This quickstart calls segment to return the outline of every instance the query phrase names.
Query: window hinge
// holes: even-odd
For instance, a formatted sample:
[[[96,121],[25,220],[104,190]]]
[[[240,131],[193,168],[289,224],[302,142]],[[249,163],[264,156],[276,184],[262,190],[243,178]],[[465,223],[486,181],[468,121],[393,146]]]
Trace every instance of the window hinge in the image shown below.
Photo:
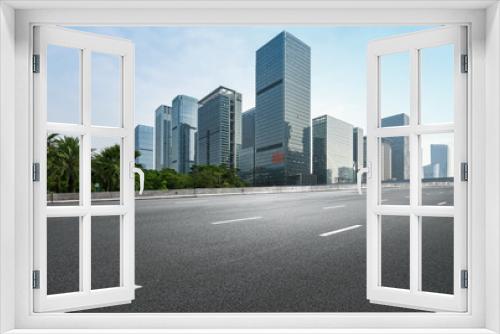
[[[35,183],[36,182],[40,181],[40,164],[38,163],[33,163],[32,172],[32,179]]]
[[[462,270],[461,273],[461,288],[463,289],[467,289],[468,287],[468,271],[466,270]]]
[[[39,73],[40,71],[40,55],[36,54],[33,55],[32,64],[32,69],[33,73]]]
[[[461,181],[468,181],[468,175],[469,174],[468,167],[468,163],[466,162],[462,162],[461,165]]]
[[[468,55],[465,54],[461,56],[461,72],[464,73],[468,73]]]
[[[38,270],[33,270],[32,275],[32,288],[35,289],[40,289],[40,271]]]

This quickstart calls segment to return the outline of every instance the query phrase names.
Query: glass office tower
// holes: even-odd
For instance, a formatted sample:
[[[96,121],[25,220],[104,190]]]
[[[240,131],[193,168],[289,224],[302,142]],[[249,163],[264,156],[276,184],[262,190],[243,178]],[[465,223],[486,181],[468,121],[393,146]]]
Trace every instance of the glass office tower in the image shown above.
[[[241,144],[241,108],[242,98],[241,94],[231,89],[220,86],[205,97],[199,101],[198,118],[198,141],[197,164],[202,165],[219,165],[223,164],[232,168],[238,168],[239,155]]]
[[[353,182],[353,155],[352,151],[353,145],[353,125],[335,118],[327,115],[324,115],[313,119],[313,173],[316,175],[318,184],[347,183]]]
[[[171,132],[172,124],[172,112],[171,107],[164,105],[160,105],[155,112],[155,135],[154,139],[155,169],[159,170],[170,167],[171,151],[171,144],[172,136]]]
[[[409,137],[391,137],[383,138],[383,142],[389,143],[391,150],[391,175],[393,181],[402,181],[409,180],[410,167],[409,162]],[[403,113],[402,113],[380,119],[382,128],[383,127],[404,126],[409,124],[409,116]]]
[[[136,159],[136,163],[141,165],[145,169],[154,169],[153,158],[153,127],[149,126],[141,125],[137,125],[135,128],[135,149],[140,155]]]
[[[239,174],[242,179],[250,185],[254,185],[255,152],[255,108],[251,108],[242,114],[242,143],[240,152],[239,169]]]
[[[189,173],[192,167],[196,162],[196,137],[198,121],[198,100],[192,97],[183,95],[178,95],[173,99],[172,106],[172,144],[171,167],[180,173]]]
[[[311,51],[309,46],[288,32],[284,31],[256,51],[256,104],[255,127],[255,176],[257,185],[295,185],[306,184],[310,178],[311,166]]]

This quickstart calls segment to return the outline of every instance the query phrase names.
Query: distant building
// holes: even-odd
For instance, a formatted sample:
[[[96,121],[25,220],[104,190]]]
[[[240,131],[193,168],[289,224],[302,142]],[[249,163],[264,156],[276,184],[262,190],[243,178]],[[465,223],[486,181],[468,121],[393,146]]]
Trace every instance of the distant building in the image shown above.
[[[347,183],[353,182],[353,126],[350,124],[330,116],[325,115],[313,119],[313,173],[316,175],[318,184]]]
[[[196,160],[196,135],[198,123],[198,100],[192,97],[183,95],[178,95],[172,102],[172,150],[170,167],[181,173],[189,173]]]
[[[153,157],[153,127],[149,126],[141,125],[137,125],[135,128],[135,150],[139,152],[140,156],[136,158],[136,164],[141,164],[144,169],[154,169]]]
[[[171,132],[172,124],[172,112],[171,107],[164,105],[160,105],[155,112],[155,120],[154,153],[155,157],[154,161],[156,170],[160,170],[165,168],[169,168],[170,164],[171,152],[171,144],[172,136]]]
[[[198,141],[197,164],[204,165],[219,165],[223,164],[232,168],[238,168],[238,161],[241,144],[241,108],[242,98],[241,94],[231,89],[220,86],[212,92],[199,101],[198,116]]]
[[[357,174],[360,169],[363,168],[364,160],[364,133],[362,128],[356,127],[353,130],[353,164],[354,170],[353,181],[356,182],[357,180]]]
[[[391,146],[388,142],[382,141],[381,146],[381,181],[390,181],[393,179],[392,174],[392,151]]]
[[[248,110],[242,114],[242,143],[240,152],[239,169],[239,174],[245,181],[251,185],[254,185],[255,169],[255,108],[253,108]]]
[[[391,172],[393,181],[398,181],[409,180],[410,167],[409,162],[409,137],[387,137],[382,140],[391,146]],[[408,115],[402,113],[384,118],[381,119],[381,126],[383,127],[402,126],[410,124]]]
[[[310,183],[311,173],[311,48],[289,32],[283,31],[256,51],[256,103],[255,126],[255,176],[257,185],[297,185]]]
[[[430,144],[431,153],[430,151],[431,159],[431,164],[424,166],[424,178],[445,178],[449,176],[448,171],[448,145],[442,144]]]

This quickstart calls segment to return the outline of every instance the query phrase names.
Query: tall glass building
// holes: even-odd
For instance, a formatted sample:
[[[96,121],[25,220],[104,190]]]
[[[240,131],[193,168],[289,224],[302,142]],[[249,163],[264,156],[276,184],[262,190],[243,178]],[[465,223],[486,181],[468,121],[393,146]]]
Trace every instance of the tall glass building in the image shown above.
[[[189,173],[192,167],[196,162],[196,140],[198,121],[198,100],[192,97],[183,95],[178,95],[173,99],[172,106],[172,151],[170,167],[181,173]]]
[[[172,126],[172,112],[171,107],[164,105],[160,105],[155,112],[155,134],[154,138],[155,168],[157,170],[159,170],[170,167],[171,153],[171,144],[172,136],[171,132]]]
[[[353,181],[357,183],[357,172],[363,167],[364,157],[364,150],[363,145],[364,145],[363,141],[364,135],[363,129],[356,126],[353,130],[353,156],[354,170]]]
[[[448,145],[444,144],[430,144],[430,164],[423,167],[424,171],[424,178],[444,178],[449,177],[448,164]]]
[[[239,155],[241,144],[241,108],[242,98],[241,94],[231,89],[220,86],[199,101],[198,118],[198,141],[197,164],[204,165],[219,165],[223,164],[232,168],[238,168]]]
[[[136,163],[142,165],[143,168],[148,169],[154,169],[153,158],[153,127],[149,126],[141,125],[137,125],[135,128],[135,150],[139,152],[140,156],[136,158]]]
[[[382,140],[389,144],[391,149],[391,173],[393,181],[405,181],[409,180],[410,167],[409,162],[409,137],[389,137]],[[409,124],[409,116],[403,113],[381,118],[381,126],[384,127],[403,126]]]
[[[250,185],[254,185],[255,154],[255,108],[251,108],[242,114],[242,144],[240,152],[239,170],[239,174],[242,179],[246,181]]]
[[[353,125],[335,118],[327,115],[324,115],[313,119],[313,172],[317,178],[318,184],[349,183],[353,181]]]
[[[255,176],[257,185],[294,185],[307,183],[311,172],[311,51],[309,46],[288,32],[283,31],[256,51],[256,103],[255,126]]]

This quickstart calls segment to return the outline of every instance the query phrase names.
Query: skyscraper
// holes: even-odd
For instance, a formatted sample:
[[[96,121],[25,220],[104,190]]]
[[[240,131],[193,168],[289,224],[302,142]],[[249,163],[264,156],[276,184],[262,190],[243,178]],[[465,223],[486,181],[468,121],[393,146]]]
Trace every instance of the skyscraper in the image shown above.
[[[172,135],[171,137],[172,120],[171,107],[164,105],[160,105],[155,112],[155,134],[154,143],[155,165],[155,169],[159,170],[170,167],[171,151],[171,145]]]
[[[430,152],[431,164],[424,166],[424,178],[444,178],[449,176],[448,171],[448,145],[442,144],[430,144]]]
[[[310,96],[311,84],[311,48],[289,32],[283,31],[256,51],[256,103],[255,126],[255,151],[256,185],[267,185],[304,184],[311,174],[311,100]]]
[[[353,181],[356,182],[357,180],[357,172],[363,167],[364,159],[364,145],[363,141],[364,135],[363,129],[356,126],[353,130],[353,156],[354,170]]]
[[[192,97],[183,95],[177,95],[172,102],[172,144],[171,167],[180,173],[189,173],[192,167],[196,162],[196,135],[198,123],[198,100]]]
[[[242,115],[242,144],[240,152],[239,171],[240,176],[247,182],[251,185],[255,184],[254,183],[255,153],[255,107],[246,111]]]
[[[241,144],[241,106],[242,98],[241,94],[231,89],[220,86],[199,101],[198,118],[198,141],[197,164],[204,165],[219,165],[223,164],[232,168],[238,168],[238,161]]]
[[[409,162],[409,137],[387,137],[382,140],[391,146],[391,173],[393,181],[398,181],[409,180],[410,167]],[[382,127],[402,126],[410,124],[408,115],[402,113],[380,119]]]
[[[149,126],[141,125],[137,125],[135,128],[135,150],[141,154],[136,159],[136,163],[140,164],[146,169],[154,169],[153,158],[153,127]]]
[[[313,119],[313,172],[317,178],[318,184],[348,183],[353,181],[353,125],[327,115],[324,115]]]

